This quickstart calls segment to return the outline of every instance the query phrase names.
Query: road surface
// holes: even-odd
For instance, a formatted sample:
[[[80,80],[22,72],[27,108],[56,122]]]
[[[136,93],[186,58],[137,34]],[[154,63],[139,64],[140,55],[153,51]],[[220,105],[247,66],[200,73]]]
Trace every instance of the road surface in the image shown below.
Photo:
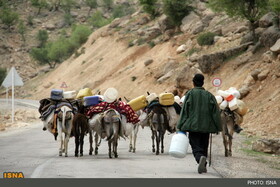
[[[0,172],[2,177],[4,172],[23,172],[25,178],[216,178],[221,177],[212,167],[208,168],[208,174],[197,174],[197,166],[189,148],[189,152],[185,158],[181,159],[171,157],[168,153],[168,151],[172,135],[165,134],[165,154],[155,155],[151,150],[151,133],[149,128],[139,129],[137,142],[136,153],[132,153],[128,152],[128,140],[120,139],[118,148],[119,158],[115,158],[109,159],[108,154],[108,147],[107,142],[103,140],[99,149],[99,155],[89,155],[88,152],[89,149],[88,136],[85,137],[84,157],[74,157],[74,138],[70,139],[68,157],[58,156],[58,143],[54,140],[53,135],[46,131],[43,131],[41,122],[37,122],[26,127],[17,130],[5,131],[0,133],[0,145],[1,149],[0,160]]]

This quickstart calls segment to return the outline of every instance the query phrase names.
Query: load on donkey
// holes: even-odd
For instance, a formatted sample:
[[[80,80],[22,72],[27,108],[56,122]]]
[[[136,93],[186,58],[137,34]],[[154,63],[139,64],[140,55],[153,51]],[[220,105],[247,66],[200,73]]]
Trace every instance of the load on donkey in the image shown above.
[[[41,100],[40,101],[39,113],[41,114],[40,118],[43,122],[44,128],[43,126],[43,130],[47,130],[48,129],[54,136],[55,140],[57,140],[57,136],[59,136],[60,140],[59,156],[62,156],[62,153],[65,153],[66,158],[68,155],[68,143],[71,135],[72,127],[72,123],[73,117],[77,110],[77,106],[75,106],[75,104],[74,100],[71,100],[66,97],[63,98],[63,92],[62,90],[58,90],[52,89],[50,98],[46,98]],[[65,136],[62,135],[64,134]]]

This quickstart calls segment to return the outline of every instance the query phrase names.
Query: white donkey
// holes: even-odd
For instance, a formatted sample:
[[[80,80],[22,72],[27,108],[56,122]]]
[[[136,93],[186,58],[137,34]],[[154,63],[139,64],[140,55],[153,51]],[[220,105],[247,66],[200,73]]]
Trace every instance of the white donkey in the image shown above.
[[[57,112],[57,118],[55,117],[53,117],[57,119],[54,119],[57,124],[57,130],[58,136],[60,140],[59,156],[62,156],[63,151],[64,152],[66,158],[68,155],[68,143],[70,138],[72,127],[72,122],[74,114],[73,113],[73,109],[68,106],[65,106],[65,105],[58,108],[56,109],[55,116]],[[63,136],[64,133],[64,138]]]

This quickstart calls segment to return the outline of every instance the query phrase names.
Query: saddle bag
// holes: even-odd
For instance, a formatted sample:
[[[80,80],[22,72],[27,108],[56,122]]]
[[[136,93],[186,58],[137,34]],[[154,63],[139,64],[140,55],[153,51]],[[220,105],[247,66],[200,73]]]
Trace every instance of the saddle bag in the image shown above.
[[[100,97],[98,96],[87,96],[85,97],[84,98],[84,103],[83,103],[86,107],[95,105],[99,103]]]
[[[159,96],[159,103],[164,106],[168,106],[173,105],[175,101],[174,100],[174,95],[171,93],[161,93]]]
[[[52,89],[51,92],[51,96],[50,96],[52,100],[60,101],[63,97],[63,90],[56,89]]]
[[[65,91],[67,92],[63,92],[63,98],[66,99],[74,99],[76,96],[76,91]]]
[[[148,105],[146,98],[143,94],[142,96],[140,96],[134,99],[129,102],[128,101],[128,106],[129,104],[131,108],[135,111],[137,111],[144,108]]]

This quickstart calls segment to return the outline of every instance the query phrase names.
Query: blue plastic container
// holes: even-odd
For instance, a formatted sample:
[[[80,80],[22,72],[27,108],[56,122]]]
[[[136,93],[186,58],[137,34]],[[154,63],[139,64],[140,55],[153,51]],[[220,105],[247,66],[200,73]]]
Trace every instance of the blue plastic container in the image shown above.
[[[52,89],[51,91],[51,95],[50,96],[52,100],[57,100],[58,101],[62,99],[63,97],[63,90],[56,89]]]
[[[86,106],[86,107],[95,105],[99,103],[100,97],[98,96],[86,96],[88,97],[84,97],[84,106]]]

